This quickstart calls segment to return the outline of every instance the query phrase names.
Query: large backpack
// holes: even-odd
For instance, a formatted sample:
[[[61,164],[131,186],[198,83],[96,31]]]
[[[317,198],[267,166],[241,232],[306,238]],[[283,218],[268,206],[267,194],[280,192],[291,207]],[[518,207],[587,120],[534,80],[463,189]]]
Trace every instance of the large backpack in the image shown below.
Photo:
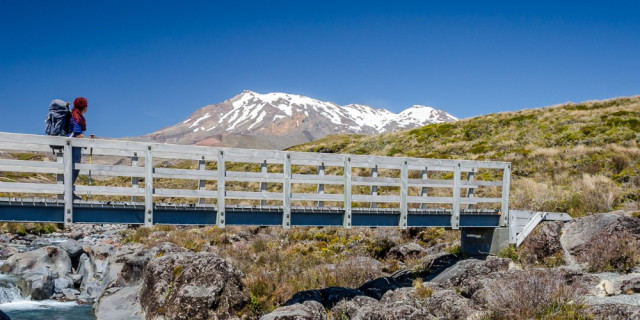
[[[45,121],[45,131],[47,135],[58,136],[66,136],[69,131],[69,124],[70,118],[69,103],[59,99],[56,99],[51,102],[48,115]]]

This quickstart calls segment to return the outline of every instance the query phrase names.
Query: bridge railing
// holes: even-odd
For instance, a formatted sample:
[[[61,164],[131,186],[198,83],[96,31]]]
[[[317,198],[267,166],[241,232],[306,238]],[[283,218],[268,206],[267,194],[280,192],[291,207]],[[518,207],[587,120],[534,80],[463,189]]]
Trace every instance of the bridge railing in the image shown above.
[[[0,168],[0,194],[13,197],[57,195],[63,198],[65,224],[73,223],[73,191],[83,196],[126,196],[132,200],[144,199],[144,224],[153,225],[154,203],[169,198],[196,198],[196,205],[215,205],[217,226],[224,227],[226,208],[231,204],[251,203],[258,206],[277,205],[282,208],[282,227],[291,227],[292,208],[300,204],[317,208],[338,209],[343,211],[343,227],[352,227],[352,210],[387,208],[399,213],[398,227],[407,228],[408,212],[429,212],[437,209],[450,214],[450,228],[460,228],[460,212],[477,208],[492,207],[501,214],[500,225],[507,226],[510,176],[510,163],[505,162],[415,158],[243,149],[179,145],[100,139],[85,139],[6,133],[0,134]],[[118,177],[130,179],[126,186],[107,185],[103,182],[92,185],[79,182],[73,185],[72,176],[74,170],[78,170],[81,176],[89,175],[102,178]],[[170,188],[161,182],[166,179],[195,180],[198,185],[193,188]],[[84,155],[82,163],[72,163],[72,148],[82,148]],[[56,175],[55,183],[47,183],[24,174]],[[32,153],[52,154],[52,146],[56,148],[55,159],[27,156]],[[187,169],[175,165],[175,161],[187,161],[195,164]],[[89,161],[89,153],[94,158],[102,157],[102,161]]]

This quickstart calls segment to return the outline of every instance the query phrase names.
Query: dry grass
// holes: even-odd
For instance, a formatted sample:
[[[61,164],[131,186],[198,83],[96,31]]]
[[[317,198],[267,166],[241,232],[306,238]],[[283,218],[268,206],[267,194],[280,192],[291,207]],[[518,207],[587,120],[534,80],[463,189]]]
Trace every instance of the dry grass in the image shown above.
[[[532,270],[526,275],[519,273],[514,273],[499,281],[490,282],[486,285],[489,292],[487,296],[487,303],[490,314],[487,319],[561,319],[589,319],[589,317],[581,312],[582,307],[572,286],[567,284],[562,274],[556,272],[543,270]]]
[[[613,233],[601,232],[594,236],[589,244],[585,245],[585,249],[581,251],[577,258],[578,262],[587,262],[589,272],[600,272],[609,271],[626,273],[631,272],[634,267],[640,264],[640,238],[626,231],[622,231]]]

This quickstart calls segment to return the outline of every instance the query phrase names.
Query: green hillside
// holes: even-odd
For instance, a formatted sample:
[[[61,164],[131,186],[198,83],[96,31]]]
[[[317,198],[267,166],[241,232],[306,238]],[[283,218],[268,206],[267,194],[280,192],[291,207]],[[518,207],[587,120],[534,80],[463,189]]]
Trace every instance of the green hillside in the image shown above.
[[[509,161],[513,163],[513,180],[511,192],[511,208],[567,212],[576,216],[619,209],[638,210],[640,195],[640,149],[640,96],[557,106],[493,114],[463,120],[453,123],[435,124],[416,129],[373,136],[351,135],[330,136],[320,140],[291,148],[297,151],[364,154],[414,157]]]

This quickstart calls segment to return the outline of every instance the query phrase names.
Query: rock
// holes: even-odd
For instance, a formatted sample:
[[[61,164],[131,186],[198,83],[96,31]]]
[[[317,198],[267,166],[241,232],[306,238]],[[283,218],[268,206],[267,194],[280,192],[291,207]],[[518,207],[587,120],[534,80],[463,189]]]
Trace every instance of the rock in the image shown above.
[[[620,213],[602,213],[588,216],[573,220],[567,224],[563,231],[563,241],[566,248],[573,254],[574,254],[590,244],[594,237],[601,233],[612,234],[616,234],[622,232],[627,232],[640,238],[640,219],[633,218]]]
[[[63,276],[65,277],[60,277],[54,280],[54,292],[57,293],[62,293],[64,289],[70,288],[74,288],[74,283],[72,279],[67,276]]]
[[[546,264],[553,257],[562,254],[562,246],[560,242],[560,237],[562,229],[565,224],[563,221],[545,221],[538,226],[525,240],[520,248],[518,249],[519,255],[525,263],[537,265],[538,264]]]
[[[415,288],[402,288],[393,292],[391,291],[386,294],[387,298],[384,302],[367,304],[355,311],[352,320],[422,320],[437,319],[429,311],[425,303],[411,297],[411,292]]]
[[[272,312],[260,318],[260,320],[326,320],[326,312],[323,306],[319,303],[315,301],[306,301],[303,303],[299,303],[278,308]]]
[[[296,293],[293,297],[284,304],[285,306],[297,304],[307,301],[315,301],[321,303],[325,307],[329,309],[336,305],[339,302],[343,300],[350,300],[354,297],[359,296],[364,296],[363,292],[358,290],[340,287],[331,287],[319,290],[309,290]]]
[[[33,300],[42,300],[50,298],[54,293],[54,279],[52,273],[45,266],[40,268],[23,274],[23,278],[26,283],[29,294]]]
[[[394,290],[399,288],[398,284],[394,278],[390,277],[382,277],[367,282],[357,289],[365,294],[365,295],[378,300],[382,298],[385,293],[391,290]]]
[[[177,246],[171,243],[166,242],[147,250],[142,247],[143,246],[124,248],[119,250],[115,262],[122,265],[117,276],[117,286],[126,286],[135,285],[143,280],[147,265],[154,258],[169,253],[186,252],[186,249]]]
[[[53,245],[51,241],[47,239],[42,238],[38,238],[32,241],[31,241],[30,245],[34,247],[42,247],[49,246]]]
[[[115,250],[114,246],[110,245],[94,245],[89,248],[89,253],[94,259],[105,260],[115,252]]]
[[[640,319],[640,306],[627,305],[619,304],[601,304],[597,305],[591,305],[586,307],[584,311],[595,319],[619,320]]]
[[[63,289],[62,292],[64,299],[68,301],[75,301],[79,295],[80,293],[81,292],[75,289],[71,289],[67,288],[68,289]]]
[[[131,286],[133,287],[114,288],[104,291],[102,295],[99,298],[95,306],[95,314],[97,319],[110,320],[117,320],[124,319],[135,320],[139,319],[141,320],[145,319],[138,297],[138,292],[141,286]]]
[[[95,275],[94,267],[89,256],[85,253],[82,253],[79,258],[78,267],[76,273],[81,276],[82,281],[81,282],[81,286],[83,286],[89,281],[95,280],[94,273]]]
[[[453,290],[436,290],[429,298],[425,299],[425,304],[429,305],[429,311],[435,316],[440,319],[463,319],[478,318],[481,313],[473,303],[472,301],[461,296]]]
[[[433,278],[439,274],[444,270],[456,264],[461,259],[458,255],[441,252],[423,257],[421,260],[422,268],[425,270],[429,270],[430,273],[426,280]]]
[[[300,304],[305,302],[308,301],[314,301],[319,303],[322,304],[323,300],[323,298],[322,293],[318,290],[305,290],[307,291],[303,291],[295,293],[292,298],[285,302],[285,306],[296,304]]]
[[[349,300],[343,300],[337,303],[331,310],[335,319],[352,319],[360,308],[364,306],[378,303],[378,300],[372,298],[367,296],[356,296]]]
[[[12,246],[8,246],[3,248],[0,251],[0,259],[3,260],[7,259],[16,254],[20,251],[16,248]]]
[[[0,271],[16,275],[21,275],[44,268],[50,270],[54,277],[63,277],[71,273],[71,261],[67,253],[55,246],[50,246],[31,251],[14,254],[0,267]]]
[[[0,243],[9,243],[14,238],[10,236],[12,235],[11,234],[0,234]]]
[[[77,241],[73,240],[67,240],[62,242],[57,245],[69,254],[69,256],[72,260],[76,259],[83,253],[83,249],[81,245]]]
[[[73,282],[74,287],[80,287],[80,286],[82,282],[83,276],[80,274],[72,274],[70,276]]]
[[[426,254],[426,250],[419,245],[420,244],[414,243],[407,243],[402,245],[391,248],[386,256],[403,261],[409,258],[418,258]]]
[[[148,265],[140,293],[142,309],[146,312],[146,318],[191,319],[208,319],[215,318],[228,319],[244,308],[249,299],[242,289],[241,274],[231,264],[215,254],[203,252],[196,253],[186,252],[166,254],[151,261]]]
[[[451,267],[438,274],[429,281],[439,283],[443,286],[448,288],[457,287],[471,279],[490,274],[495,272],[508,270],[516,267],[511,259],[504,258],[488,257],[487,260],[469,259],[461,260]]]
[[[640,293],[640,277],[631,279],[622,282],[620,287],[621,293],[626,294],[636,293]]]
[[[84,232],[80,231],[81,230],[78,230],[71,232],[69,235],[70,238],[74,240],[78,240],[82,239],[85,235]]]

